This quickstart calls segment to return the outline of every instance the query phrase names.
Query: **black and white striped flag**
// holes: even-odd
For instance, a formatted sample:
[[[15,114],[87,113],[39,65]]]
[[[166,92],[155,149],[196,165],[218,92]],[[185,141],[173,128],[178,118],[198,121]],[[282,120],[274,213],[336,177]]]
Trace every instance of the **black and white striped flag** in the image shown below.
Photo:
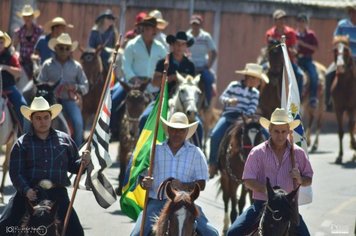
[[[99,205],[104,208],[107,208],[113,204],[116,200],[116,195],[113,187],[107,178],[104,173],[105,169],[112,165],[112,161],[110,157],[109,150],[109,127],[111,111],[111,101],[110,90],[107,90],[104,99],[96,125],[94,130],[93,137],[91,144],[91,162],[87,168],[87,172],[82,176],[81,180],[84,181],[85,179],[85,187],[92,190],[95,197]],[[86,149],[86,143],[81,148],[80,153]],[[84,184],[81,182],[81,187]]]

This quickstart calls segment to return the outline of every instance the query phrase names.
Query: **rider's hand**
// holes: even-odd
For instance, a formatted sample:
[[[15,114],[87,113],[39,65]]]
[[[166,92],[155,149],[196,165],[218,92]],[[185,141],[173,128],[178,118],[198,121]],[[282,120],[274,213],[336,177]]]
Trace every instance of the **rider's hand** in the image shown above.
[[[84,150],[86,151],[83,151],[81,158],[81,162],[83,163],[84,167],[87,167],[89,164],[91,160],[91,158],[90,151],[88,150]]]
[[[300,186],[302,183],[302,178],[300,174],[300,172],[298,168],[293,168],[290,173],[291,176],[294,180],[295,178],[297,182]]]
[[[146,176],[142,179],[141,184],[142,188],[147,189],[151,188],[153,183],[153,179],[155,178],[148,176]]]
[[[26,193],[26,197],[31,201],[35,201],[37,198],[37,193],[34,189],[30,188]]]
[[[228,104],[232,106],[233,106],[237,105],[238,101],[238,99],[236,98],[231,98],[228,100]]]

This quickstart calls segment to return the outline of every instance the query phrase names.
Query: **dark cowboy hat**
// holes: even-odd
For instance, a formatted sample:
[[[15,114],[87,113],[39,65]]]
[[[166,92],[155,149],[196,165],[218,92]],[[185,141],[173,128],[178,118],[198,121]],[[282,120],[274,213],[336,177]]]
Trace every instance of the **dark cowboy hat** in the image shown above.
[[[182,41],[186,42],[188,47],[192,46],[194,43],[194,39],[192,38],[188,38],[187,34],[183,31],[178,31],[175,36],[173,35],[168,35],[166,38],[166,42],[170,45],[176,42],[177,41]]]
[[[147,16],[143,18],[140,22],[136,23],[136,25],[141,26],[150,26],[156,28],[157,26],[157,19],[155,17],[149,16]]]
[[[115,17],[110,9],[108,9],[103,12],[96,18],[95,23],[98,23],[101,19],[106,18],[108,18],[114,20],[117,18]]]

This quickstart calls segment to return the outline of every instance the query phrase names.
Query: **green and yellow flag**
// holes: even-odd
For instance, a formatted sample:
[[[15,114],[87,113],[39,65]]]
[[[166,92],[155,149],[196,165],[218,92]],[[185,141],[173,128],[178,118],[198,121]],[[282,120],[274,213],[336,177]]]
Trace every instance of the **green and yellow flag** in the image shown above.
[[[156,120],[156,117],[160,115],[158,114],[159,97],[157,97],[154,107],[149,116],[139,138],[132,156],[131,155],[130,161],[126,170],[122,196],[120,202],[122,212],[131,218],[136,220],[144,205],[146,191],[138,184],[138,178],[143,171],[147,170],[150,164],[150,153],[154,136],[154,132]],[[165,86],[163,99],[162,104],[161,116],[167,120],[168,102],[168,95],[167,82]],[[166,139],[164,131],[161,122],[159,122],[157,137],[157,143],[161,143]]]

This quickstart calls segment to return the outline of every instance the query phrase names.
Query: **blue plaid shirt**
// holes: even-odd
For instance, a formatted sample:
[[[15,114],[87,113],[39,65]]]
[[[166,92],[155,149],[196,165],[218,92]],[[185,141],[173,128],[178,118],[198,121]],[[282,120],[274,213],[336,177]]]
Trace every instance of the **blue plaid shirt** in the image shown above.
[[[174,156],[166,141],[161,144],[156,145],[156,151],[155,155],[153,175],[154,179],[153,181],[153,185],[149,192],[149,197],[152,198],[157,199],[157,195],[158,189],[161,183],[168,178],[172,177],[179,180],[184,183],[197,181],[200,180],[208,180],[208,169],[206,159],[203,153],[199,148],[192,144],[187,141],[185,141],[183,145]]]
[[[18,139],[12,150],[10,160],[10,177],[15,188],[22,193],[26,193],[28,189],[37,184],[40,180],[45,179],[51,180],[56,185],[61,185],[66,186],[70,185],[70,181],[67,175],[67,171],[75,174],[78,172],[80,165],[80,159],[77,147],[73,140],[66,134],[58,130],[51,129],[48,137],[44,140],[41,139],[34,134],[32,130]]]

